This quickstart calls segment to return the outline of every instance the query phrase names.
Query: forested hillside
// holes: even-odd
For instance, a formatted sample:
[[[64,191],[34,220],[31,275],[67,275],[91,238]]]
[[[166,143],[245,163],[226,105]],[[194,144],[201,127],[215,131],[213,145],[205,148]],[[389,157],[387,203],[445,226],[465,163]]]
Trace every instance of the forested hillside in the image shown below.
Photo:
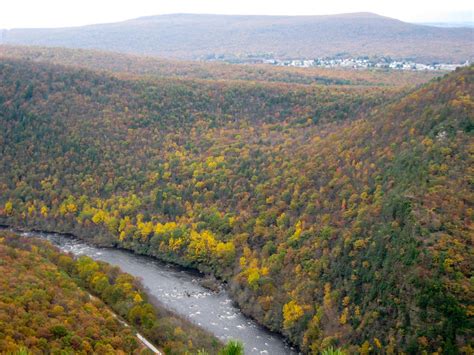
[[[146,348],[136,336],[137,329],[158,345],[168,354],[180,354],[189,351],[196,352],[200,350],[215,353],[222,347],[218,340],[190,323],[174,316],[167,310],[154,308],[147,300],[147,296],[137,279],[103,262],[96,262],[85,256],[75,259],[59,251],[48,242],[30,238],[20,237],[10,232],[0,231],[0,314],[0,352],[7,354],[64,353],[97,354],[137,354],[146,353]],[[123,317],[130,325],[117,317]]]
[[[442,62],[463,63],[473,59],[472,44],[473,28],[443,28],[411,24],[372,13],[350,13],[324,16],[234,16],[220,15],[174,14],[144,17],[121,22],[66,28],[0,30],[0,44],[35,45],[76,48],[97,49],[181,59],[201,59],[250,60],[254,58],[269,58],[288,59],[346,56],[391,57],[395,59],[408,59],[423,63]]]
[[[386,87],[416,85],[426,82],[435,77],[443,75],[443,73],[432,71],[404,71],[332,69],[318,68],[297,68],[260,65],[240,65],[215,62],[214,63],[194,61],[169,60],[159,58],[93,50],[77,49],[0,45],[0,58],[11,59],[22,59],[34,62],[44,62],[109,72],[126,79],[141,77],[150,79],[157,78],[203,79],[203,80],[273,82],[277,82],[310,85],[342,85],[381,86]]]
[[[126,80],[85,70],[7,59],[0,61],[0,152],[0,223],[68,232],[103,244],[119,246],[212,273],[227,282],[234,297],[244,311],[272,329],[282,332],[305,352],[314,354],[332,345],[361,353],[406,351],[410,353],[472,351],[473,327],[472,169],[473,93],[474,67],[465,68],[417,89],[383,88],[377,86],[327,86],[245,81],[222,81],[164,78]]]

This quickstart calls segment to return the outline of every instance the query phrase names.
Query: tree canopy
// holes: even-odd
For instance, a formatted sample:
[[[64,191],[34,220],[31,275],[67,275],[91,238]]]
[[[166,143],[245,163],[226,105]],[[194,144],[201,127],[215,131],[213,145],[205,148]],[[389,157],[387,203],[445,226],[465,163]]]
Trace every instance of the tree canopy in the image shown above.
[[[280,331],[307,353],[316,353],[332,347],[343,347],[351,351],[404,351],[410,353],[472,351],[473,309],[472,187],[473,67],[465,68],[417,88],[344,87],[257,82],[203,81],[192,79],[125,79],[84,70],[17,60],[0,61],[0,150],[0,223],[69,232],[91,241],[124,248],[199,269],[228,282],[231,293],[242,309],[272,330]],[[80,259],[82,273],[98,292],[107,288],[106,280],[92,267]],[[144,326],[151,325],[146,307],[132,311],[132,318]]]

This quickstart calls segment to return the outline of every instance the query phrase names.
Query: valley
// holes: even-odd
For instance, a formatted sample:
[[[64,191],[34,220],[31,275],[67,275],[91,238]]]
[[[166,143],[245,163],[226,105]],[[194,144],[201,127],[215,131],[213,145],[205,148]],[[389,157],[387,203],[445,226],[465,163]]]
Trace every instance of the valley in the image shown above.
[[[227,354],[227,349],[217,339],[197,327],[165,310],[161,304],[150,305],[148,297],[137,279],[104,262],[97,262],[85,256],[75,259],[69,254],[62,253],[50,244],[36,238],[24,238],[15,233],[1,229],[0,234],[0,269],[2,273],[2,287],[0,293],[0,350],[4,353],[49,353],[63,351],[78,353],[154,354],[192,352]],[[161,346],[162,351],[158,350],[148,339]]]
[[[300,69],[165,61],[154,58],[90,51],[5,46],[0,57],[0,150],[0,223],[12,226],[71,233],[88,243],[119,248],[198,270],[228,284],[228,293],[241,310],[269,329],[282,334],[304,353],[319,353],[334,346],[350,353],[387,352],[468,352],[472,349],[472,188],[473,66],[460,68],[442,77],[433,73]]]
[[[119,267],[124,271],[140,279],[152,303],[158,299],[158,305],[167,307],[219,337],[220,341],[239,340],[244,345],[245,353],[252,354],[296,354],[278,335],[265,330],[250,319],[241,314],[237,308],[233,306],[229,295],[223,290],[216,293],[201,286],[202,275],[168,264],[159,262],[154,259],[138,256],[126,251],[109,248],[101,248],[92,246],[71,237],[51,233],[25,232],[24,236],[49,240],[63,251],[79,256],[87,255],[95,260],[100,260]]]

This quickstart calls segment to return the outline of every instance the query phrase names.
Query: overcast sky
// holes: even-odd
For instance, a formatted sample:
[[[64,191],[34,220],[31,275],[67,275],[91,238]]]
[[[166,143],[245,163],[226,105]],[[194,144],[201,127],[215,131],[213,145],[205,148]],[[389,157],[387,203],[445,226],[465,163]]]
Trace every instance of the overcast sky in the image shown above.
[[[462,22],[473,21],[473,0],[451,0],[447,1],[433,0],[135,0],[131,1],[117,0],[0,0],[0,28],[37,27],[50,27],[73,26],[119,21],[144,16],[172,13],[250,14],[279,15],[316,15],[368,11],[410,22]]]

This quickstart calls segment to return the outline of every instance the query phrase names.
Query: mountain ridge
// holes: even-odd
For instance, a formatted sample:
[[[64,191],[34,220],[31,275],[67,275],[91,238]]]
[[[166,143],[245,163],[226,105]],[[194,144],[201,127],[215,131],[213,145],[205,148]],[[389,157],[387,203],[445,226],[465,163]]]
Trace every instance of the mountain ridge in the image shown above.
[[[459,63],[474,59],[472,40],[474,29],[464,28],[441,28],[408,23],[371,13],[364,12],[335,15],[303,16],[218,15],[174,14],[143,17],[112,23],[49,29],[18,29],[2,30],[1,43],[12,44],[59,46],[74,48],[102,49],[123,52],[151,55],[168,58],[191,59],[213,59],[217,58],[240,60],[256,56],[283,59],[329,57],[334,56],[350,56],[389,57],[397,59],[411,59],[427,63],[439,61]]]
[[[47,47],[0,45],[0,58],[22,59],[35,62],[45,62],[100,71],[112,72],[122,76],[138,76],[146,78],[162,78],[169,77],[173,78],[236,81],[250,81],[273,82],[312,85],[316,84],[329,85],[347,85],[378,86],[385,87],[418,85],[442,74],[442,72],[422,71],[408,71],[398,72],[382,70],[359,70],[324,68],[302,68],[271,66],[260,64],[253,65],[198,61],[189,61],[142,56],[133,54],[108,52],[98,50],[74,49]]]

